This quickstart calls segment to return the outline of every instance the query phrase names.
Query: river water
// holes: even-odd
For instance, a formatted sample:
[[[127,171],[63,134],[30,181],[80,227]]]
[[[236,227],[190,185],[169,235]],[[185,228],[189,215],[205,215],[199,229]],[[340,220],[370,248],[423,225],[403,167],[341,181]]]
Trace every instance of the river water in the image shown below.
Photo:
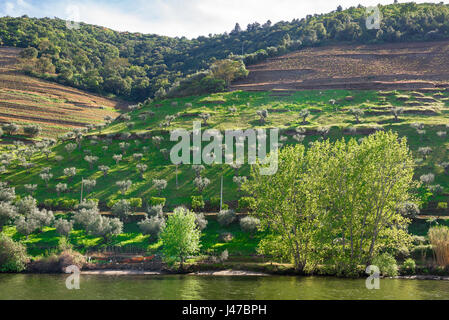
[[[9,299],[42,299],[61,300],[68,299],[72,300],[133,299],[143,299],[156,300],[160,299],[183,300],[219,299],[252,300],[303,300],[328,299],[449,299],[449,281],[386,279],[380,279],[380,289],[367,290],[364,279],[343,279],[323,277],[264,276],[216,276],[166,275],[109,276],[99,275],[80,275],[80,290],[68,290],[65,283],[68,275],[10,274],[0,274],[0,300]]]

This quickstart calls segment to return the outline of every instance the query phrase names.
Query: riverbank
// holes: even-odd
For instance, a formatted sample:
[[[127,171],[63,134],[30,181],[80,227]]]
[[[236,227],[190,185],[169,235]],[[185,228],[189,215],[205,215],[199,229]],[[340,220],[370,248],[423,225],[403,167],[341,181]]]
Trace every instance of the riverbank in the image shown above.
[[[87,271],[82,271],[80,275],[94,275],[117,276],[145,275],[161,275],[174,274],[161,271],[150,271],[128,270],[89,270]],[[213,271],[205,271],[185,273],[178,273],[183,275],[206,276],[269,276],[270,274],[258,272],[239,270],[235,270],[227,269],[229,270]]]

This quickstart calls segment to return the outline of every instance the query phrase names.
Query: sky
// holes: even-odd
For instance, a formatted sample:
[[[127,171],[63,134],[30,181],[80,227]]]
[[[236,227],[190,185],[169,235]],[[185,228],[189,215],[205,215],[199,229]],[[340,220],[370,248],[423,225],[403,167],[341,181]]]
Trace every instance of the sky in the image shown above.
[[[248,24],[256,21],[262,23],[270,20],[274,23],[281,21],[290,21],[295,18],[302,18],[309,14],[316,14],[325,13],[335,10],[339,4],[344,8],[361,4],[365,6],[374,6],[378,4],[391,4],[393,0],[263,0],[0,0],[0,16],[18,16],[27,15],[31,17],[56,17],[72,21],[78,21],[103,26],[119,31],[149,33],[170,36],[193,38],[201,35],[218,34],[231,31],[237,21],[244,30]],[[439,0],[416,1],[417,2],[442,2]],[[399,0],[399,2],[410,2],[406,0]]]

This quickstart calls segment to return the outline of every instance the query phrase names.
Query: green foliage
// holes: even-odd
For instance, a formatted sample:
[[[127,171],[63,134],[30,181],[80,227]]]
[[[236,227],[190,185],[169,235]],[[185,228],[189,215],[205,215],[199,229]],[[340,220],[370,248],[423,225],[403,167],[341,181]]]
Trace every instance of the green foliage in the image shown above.
[[[251,211],[255,208],[256,202],[256,200],[252,197],[243,197],[239,199],[238,204],[238,210],[241,212],[246,212]]]
[[[27,254],[26,247],[18,242],[14,242],[11,238],[1,233],[0,234],[0,272],[20,272],[25,270],[27,264],[29,259]]]
[[[378,267],[382,275],[387,276],[397,276],[398,274],[398,267],[395,259],[391,254],[387,253],[383,253],[383,254],[377,256],[373,259],[372,264]]]
[[[335,265],[343,272],[353,270],[359,265],[367,264],[383,249],[405,247],[410,241],[409,236],[405,230],[409,221],[397,211],[398,205],[411,199],[413,172],[413,162],[405,139],[399,140],[397,134],[389,132],[379,132],[364,139],[360,144],[352,138],[349,142],[342,140],[332,143],[328,141],[316,142],[306,152],[304,146],[286,147],[279,153],[278,170],[275,175],[260,175],[261,164],[253,167],[251,174],[252,178],[244,186],[247,192],[256,199],[256,209],[254,215],[260,219],[262,229],[271,231],[274,235],[273,239],[284,243],[270,246],[267,239],[264,243],[269,247],[280,248],[288,254],[298,270],[313,270],[317,264],[324,262]],[[375,206],[367,205],[377,198]],[[381,192],[388,187],[389,193]]]
[[[39,19],[24,17],[19,18],[5,17],[0,19],[0,37],[4,45],[25,48],[21,54],[26,66],[25,70],[34,75],[92,91],[110,93],[130,99],[144,100],[149,96],[162,97],[169,86],[181,78],[201,70],[205,70],[218,61],[231,61],[236,64],[241,60],[246,64],[253,64],[268,58],[306,47],[336,42],[347,41],[359,43],[375,43],[405,41],[437,40],[447,38],[448,34],[446,22],[449,14],[448,6],[444,4],[404,4],[379,5],[383,17],[380,31],[366,29],[366,9],[362,6],[320,15],[309,16],[305,19],[295,19],[290,22],[282,21],[273,25],[256,23],[249,24],[246,30],[236,29],[229,33],[207,37],[201,36],[195,39],[173,38],[148,34],[115,32],[109,29],[97,26],[82,24],[78,30],[67,30],[64,20],[47,18]],[[189,84],[196,84],[192,87],[220,90],[231,79],[227,76],[215,77],[216,76],[193,76]],[[189,85],[180,85],[180,92],[184,91]]]
[[[437,209],[442,210],[447,210],[448,206],[448,203],[446,202],[439,202],[437,205]]]
[[[402,268],[406,273],[410,274],[414,274],[415,272],[416,266],[416,262],[411,258],[407,258],[403,263]]]
[[[169,262],[174,261],[180,261],[180,268],[182,269],[186,258],[199,252],[200,246],[200,238],[201,234],[196,225],[195,220],[195,214],[184,208],[179,207],[175,209],[173,214],[168,217],[166,225],[160,236],[163,246],[162,251],[164,255],[164,259]]]
[[[203,196],[199,195],[201,196],[192,196],[191,199],[191,206],[194,211],[197,212],[201,211],[205,207],[205,203],[203,197]]]
[[[151,197],[149,201],[148,202],[149,205],[151,206],[155,206],[160,205],[165,206],[166,200],[166,198],[155,197]]]
[[[44,204],[47,209],[54,210],[62,210],[66,211],[73,210],[79,205],[79,201],[75,199],[71,199],[59,198],[57,199],[46,199],[44,200]]]
[[[140,198],[131,198],[130,200],[129,198],[129,203],[131,207],[131,209],[132,207],[134,211],[135,210],[142,207],[142,199]]]

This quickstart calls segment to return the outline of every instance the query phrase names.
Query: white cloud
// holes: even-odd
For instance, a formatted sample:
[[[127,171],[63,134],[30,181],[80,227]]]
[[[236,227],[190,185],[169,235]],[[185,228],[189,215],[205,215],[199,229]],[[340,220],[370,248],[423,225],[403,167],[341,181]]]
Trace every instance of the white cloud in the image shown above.
[[[55,16],[65,19],[69,19],[66,10],[67,6],[74,5],[79,7],[80,19],[83,22],[104,26],[115,30],[158,34],[172,36],[180,36],[195,37],[201,35],[229,32],[237,21],[244,29],[248,23],[257,22],[262,23],[270,19],[273,23],[283,20],[289,21],[295,18],[302,18],[308,14],[325,13],[336,9],[339,4],[345,7],[356,6],[360,3],[366,6],[373,6],[379,4],[388,4],[394,2],[390,0],[340,0],[336,1],[324,0],[183,0],[127,0],[121,1],[91,0],[64,1],[50,0],[11,0],[5,3],[5,9],[0,8],[0,14],[15,16],[26,14],[39,17],[47,16],[51,17]],[[440,0],[428,0],[424,2],[440,2]]]

